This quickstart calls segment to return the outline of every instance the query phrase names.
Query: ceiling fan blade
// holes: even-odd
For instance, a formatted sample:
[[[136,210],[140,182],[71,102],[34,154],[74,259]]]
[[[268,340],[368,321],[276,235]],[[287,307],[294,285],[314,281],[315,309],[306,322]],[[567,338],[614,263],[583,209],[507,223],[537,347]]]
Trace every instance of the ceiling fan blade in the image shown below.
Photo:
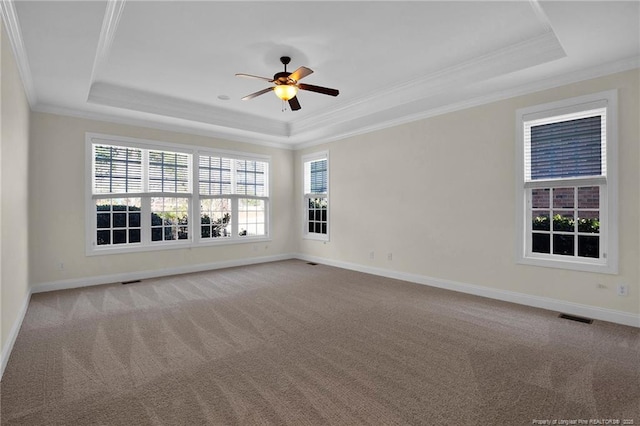
[[[241,73],[237,73],[236,76],[239,77],[251,78],[258,79],[270,82],[273,82],[274,80],[270,78],[263,77],[247,74]]]
[[[310,69],[306,67],[302,66],[303,67],[300,67],[289,76],[289,79],[296,81],[298,81],[307,76],[313,73],[313,70]]]
[[[249,100],[261,95],[269,92],[273,90],[274,88],[275,87],[270,87],[254,93],[248,95],[242,98],[242,100]]]
[[[288,101],[291,109],[293,111],[300,110],[301,108],[301,106],[296,96],[295,96]]]
[[[302,90],[306,90],[323,94],[333,96],[338,96],[339,92],[337,89],[334,89],[323,87],[311,85],[300,83],[299,85],[298,83],[298,88]]]

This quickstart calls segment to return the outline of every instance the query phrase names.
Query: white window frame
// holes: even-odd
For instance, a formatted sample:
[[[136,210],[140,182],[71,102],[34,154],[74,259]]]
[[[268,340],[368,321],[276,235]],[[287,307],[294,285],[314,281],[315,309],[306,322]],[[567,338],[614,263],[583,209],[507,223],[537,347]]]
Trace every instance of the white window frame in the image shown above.
[[[85,133],[85,252],[87,256],[151,251],[221,245],[271,241],[271,230],[270,226],[271,205],[270,201],[271,185],[269,174],[271,163],[271,156],[208,148],[199,146],[93,133]],[[148,192],[132,193],[94,194],[94,157],[93,144],[102,144],[143,149],[185,153],[191,155],[190,175],[191,177],[189,193],[152,193]],[[232,236],[227,238],[201,238],[199,179],[199,155],[224,157],[234,160],[245,160],[265,162],[267,166],[266,175],[265,196],[256,197],[238,194],[227,195],[223,197],[232,199]],[[96,236],[97,226],[96,199],[105,198],[146,198],[162,196],[172,198],[189,198],[188,240],[151,241],[151,214],[148,203],[142,202],[141,217],[141,243],[97,246]],[[253,236],[239,236],[237,230],[237,205],[240,198],[253,198],[265,200],[265,235]],[[201,198],[213,198],[205,196]]]
[[[301,167],[302,173],[303,210],[303,239],[316,240],[327,242],[330,240],[330,213],[331,205],[329,197],[330,189],[330,169],[329,152],[327,151],[318,152],[305,155],[303,154]],[[305,189],[307,177],[305,173],[305,165],[306,163],[320,160],[327,160],[327,189],[326,193],[306,193]],[[327,234],[311,232],[308,231],[308,223],[309,219],[308,210],[308,200],[312,198],[325,198],[327,202]]]
[[[194,182],[199,182],[199,156],[220,157],[236,160],[261,161],[267,163],[267,169],[265,173],[266,186],[265,189],[266,195],[262,196],[256,196],[236,193],[216,195],[199,195],[199,188],[194,192],[198,199],[198,218],[200,218],[200,199],[229,199],[231,203],[232,216],[231,223],[231,236],[220,238],[202,238],[200,230],[201,224],[199,219],[197,225],[199,231],[194,233],[194,237],[197,245],[215,245],[229,243],[252,241],[260,241],[269,240],[270,230],[270,161],[268,156],[251,155],[229,151],[215,150],[206,150],[200,147],[197,151],[198,159],[194,161]],[[239,224],[237,218],[239,202],[240,199],[252,199],[264,201],[265,205],[265,236],[239,236]],[[231,170],[231,186],[235,189],[236,181],[235,167],[232,163]]]
[[[618,274],[618,177],[617,90],[611,90],[520,109],[516,111],[516,226],[517,233],[516,244],[516,262],[522,264],[581,271],[614,274]],[[551,179],[527,181],[525,159],[526,151],[526,123],[595,109],[606,108],[606,152],[603,152],[605,176]],[[600,186],[600,258],[573,257],[561,255],[534,253],[531,248],[532,229],[531,188],[577,187]]]

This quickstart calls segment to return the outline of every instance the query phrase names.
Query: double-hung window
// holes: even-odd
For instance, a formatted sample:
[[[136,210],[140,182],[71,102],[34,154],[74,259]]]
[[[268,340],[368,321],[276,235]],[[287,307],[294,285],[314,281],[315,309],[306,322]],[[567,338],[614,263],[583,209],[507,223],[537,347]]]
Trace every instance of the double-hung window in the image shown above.
[[[189,225],[191,194],[191,155],[184,152],[170,151],[165,148],[157,149],[147,149],[131,145],[117,145],[104,141],[92,144],[92,199],[91,208],[93,212],[88,219],[92,225],[93,247],[97,249],[101,248],[150,246],[154,244],[189,240]]]
[[[309,155],[303,156],[303,167],[304,209],[304,225],[303,234],[305,238],[328,241],[329,237],[329,231],[328,208],[329,204],[328,191],[328,170],[329,164],[327,152],[322,152]]]
[[[616,113],[617,99],[615,90],[523,109],[517,112],[518,173],[517,188],[518,259],[520,263],[598,272],[617,273],[617,184]]]
[[[219,152],[198,147],[92,134],[87,134],[87,190],[88,194],[87,215],[87,254],[113,253],[247,241],[268,238],[269,188],[269,157],[253,156],[241,153]]]
[[[267,237],[268,189],[268,162],[242,158],[234,158],[206,153],[200,153],[199,159],[200,237],[202,241],[208,240],[259,237]]]

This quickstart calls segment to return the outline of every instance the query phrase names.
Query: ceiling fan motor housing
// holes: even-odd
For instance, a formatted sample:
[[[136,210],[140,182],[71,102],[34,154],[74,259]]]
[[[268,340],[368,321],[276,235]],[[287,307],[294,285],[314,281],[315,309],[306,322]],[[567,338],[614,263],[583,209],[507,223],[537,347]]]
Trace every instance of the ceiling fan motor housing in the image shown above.
[[[274,75],[274,82],[277,84],[288,84],[288,78],[291,74],[291,73],[284,71],[286,72],[279,72]]]

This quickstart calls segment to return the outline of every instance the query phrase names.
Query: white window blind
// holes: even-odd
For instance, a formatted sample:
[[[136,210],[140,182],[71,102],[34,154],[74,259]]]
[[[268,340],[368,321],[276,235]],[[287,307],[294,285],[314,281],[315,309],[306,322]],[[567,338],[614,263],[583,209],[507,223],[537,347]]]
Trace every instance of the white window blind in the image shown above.
[[[257,196],[262,197],[267,195],[265,183],[266,183],[266,162],[247,160],[235,160],[236,170],[236,194]]]
[[[201,195],[224,195],[232,193],[232,175],[231,166],[232,160],[228,158],[200,155],[199,160],[199,190]]]
[[[190,155],[182,153],[157,151],[149,151],[149,192],[156,192],[183,193],[190,193],[190,169],[189,165],[191,161]]]
[[[268,196],[267,184],[268,178],[268,162],[252,160],[242,160],[220,157],[200,155],[199,166],[199,190],[201,195],[209,196],[234,194],[260,197],[264,197]]]
[[[530,121],[526,121],[524,125],[525,160],[525,181],[529,182],[542,180],[591,177],[606,177],[606,108],[599,109]]]
[[[94,145],[93,153],[94,161],[94,169],[93,192],[97,194],[135,193],[142,192],[142,150],[134,148],[104,145]]]
[[[305,175],[304,190],[306,194],[321,194],[327,192],[327,160],[324,159],[306,162],[304,174]]]

